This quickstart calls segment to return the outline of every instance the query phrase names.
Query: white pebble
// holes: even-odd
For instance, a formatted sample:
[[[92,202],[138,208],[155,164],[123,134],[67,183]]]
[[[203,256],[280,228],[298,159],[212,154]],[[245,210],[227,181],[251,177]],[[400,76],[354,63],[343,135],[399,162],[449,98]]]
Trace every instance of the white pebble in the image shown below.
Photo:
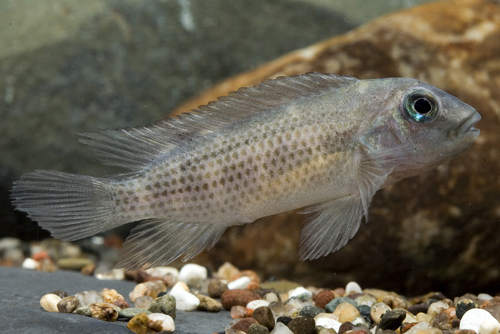
[[[199,287],[203,280],[207,279],[207,270],[205,267],[195,264],[185,264],[181,269],[178,277],[179,281],[185,282],[189,286],[195,287]]]
[[[288,294],[289,298],[296,297],[300,299],[307,299],[312,297],[312,292],[311,292],[303,287],[298,287],[294,289],[289,291]]]
[[[418,334],[416,333],[422,330],[430,329],[433,327],[427,322],[419,322],[408,330],[405,334]]]
[[[446,303],[442,301],[438,301],[431,304],[430,305],[427,312],[428,315],[434,316],[449,308],[450,306]]]
[[[265,294],[263,298],[266,301],[270,303],[279,301],[279,298],[277,294],[273,292],[268,292],[270,293]]]
[[[57,307],[57,305],[62,298],[57,295],[53,294],[47,294],[41,297],[40,304],[41,306],[45,311],[58,313],[59,311]]]
[[[483,300],[489,300],[493,299],[493,296],[490,295],[486,293],[481,293],[478,295],[478,299]]]
[[[22,266],[25,269],[33,270],[37,270],[40,266],[39,262],[31,258],[27,258],[23,261]]]
[[[246,289],[246,287],[250,284],[251,280],[249,277],[245,276],[243,276],[227,284],[229,290],[236,289]]]
[[[176,284],[172,289],[170,293],[176,300],[176,309],[183,311],[191,311],[197,308],[200,303],[200,301],[197,297],[190,293],[184,290],[181,286]]]
[[[357,326],[363,326],[369,329],[370,325],[362,316],[359,316],[350,322],[354,325]]]
[[[271,334],[293,334],[293,333],[285,324],[281,322],[277,322],[274,328],[270,333]]]
[[[325,328],[334,329],[338,334],[341,325],[343,324],[338,321],[338,317],[332,314],[328,313],[320,313],[314,317],[316,327],[321,326]]]
[[[268,301],[262,300],[256,300],[249,302],[246,306],[246,308],[254,310],[258,308],[264,306],[268,306],[270,303]]]
[[[346,285],[345,292],[345,296],[356,293],[362,293],[362,290],[359,284],[355,282],[351,281]]]
[[[488,334],[497,333],[500,329],[500,324],[488,311],[481,309],[473,308],[475,309],[471,309],[464,314],[460,322],[460,330],[468,329],[473,330],[480,334]]]
[[[176,279],[179,277],[179,270],[173,267],[165,266],[161,266],[159,267],[155,267],[145,270],[146,272],[154,277],[158,277],[161,278],[166,276],[169,275]]]
[[[171,316],[161,313],[153,313],[148,315],[147,314],[148,323],[148,327],[155,330],[156,331],[166,331],[173,332],[175,329],[175,324],[173,319]]]

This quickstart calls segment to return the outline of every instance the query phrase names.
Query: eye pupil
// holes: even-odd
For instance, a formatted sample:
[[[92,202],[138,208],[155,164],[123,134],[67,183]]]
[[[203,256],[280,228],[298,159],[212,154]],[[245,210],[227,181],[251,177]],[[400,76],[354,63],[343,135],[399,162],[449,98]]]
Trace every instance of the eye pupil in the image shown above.
[[[420,98],[415,101],[413,106],[416,112],[417,112],[420,114],[425,114],[429,113],[432,109],[432,105],[431,104],[427,99],[423,98]]]

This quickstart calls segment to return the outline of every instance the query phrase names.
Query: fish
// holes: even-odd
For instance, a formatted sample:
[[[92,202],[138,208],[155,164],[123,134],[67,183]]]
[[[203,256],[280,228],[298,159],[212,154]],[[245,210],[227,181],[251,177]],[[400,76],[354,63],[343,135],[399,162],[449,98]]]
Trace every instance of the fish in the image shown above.
[[[251,223],[262,217],[302,208],[308,219],[299,240],[299,256],[301,260],[313,260],[327,255],[343,247],[357,232],[363,219],[367,222],[370,202],[377,191],[402,179],[428,171],[468,150],[481,132],[473,126],[482,118],[475,109],[440,89],[412,78],[359,79],[332,74],[308,73],[299,75],[266,80],[252,87],[245,87],[189,112],[146,126],[81,134],[81,142],[89,147],[103,164],[120,167],[127,172],[109,177],[97,177],[42,170],[27,173],[14,183],[11,192],[12,204],[57,238],[70,241],[88,237],[128,223],[139,222],[131,231],[124,244],[118,268],[134,269],[165,265],[182,256],[183,261],[189,260],[205,249],[211,249],[229,226]]]

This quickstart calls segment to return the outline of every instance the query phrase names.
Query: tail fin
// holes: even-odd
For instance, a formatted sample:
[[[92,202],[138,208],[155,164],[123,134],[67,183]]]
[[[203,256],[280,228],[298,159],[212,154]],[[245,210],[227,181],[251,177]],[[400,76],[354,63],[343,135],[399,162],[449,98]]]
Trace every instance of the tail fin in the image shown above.
[[[111,184],[109,180],[87,176],[77,175],[53,171],[38,170],[34,172],[23,175],[19,181],[14,182],[11,194],[14,204],[18,210],[26,212],[30,218],[36,221],[45,229],[49,230],[54,237],[70,241],[88,237],[120,225],[115,214]]]

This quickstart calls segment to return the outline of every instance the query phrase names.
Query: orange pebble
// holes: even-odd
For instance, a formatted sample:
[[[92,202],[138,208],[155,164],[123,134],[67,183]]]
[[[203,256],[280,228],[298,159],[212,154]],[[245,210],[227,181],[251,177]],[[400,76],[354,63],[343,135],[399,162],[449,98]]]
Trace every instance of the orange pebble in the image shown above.
[[[44,259],[51,259],[46,251],[41,251],[36,253],[31,257],[36,261],[40,261]]]

